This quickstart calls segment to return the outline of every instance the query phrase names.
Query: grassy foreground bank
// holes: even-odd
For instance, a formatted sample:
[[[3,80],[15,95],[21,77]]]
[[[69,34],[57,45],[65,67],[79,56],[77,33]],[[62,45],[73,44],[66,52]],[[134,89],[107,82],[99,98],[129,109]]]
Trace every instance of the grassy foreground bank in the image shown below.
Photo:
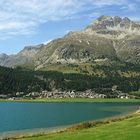
[[[83,128],[80,126],[76,128],[72,128],[68,130],[68,131],[51,134],[46,135],[42,136],[38,136],[32,137],[18,139],[21,140],[95,140],[93,139],[98,140],[136,140],[140,139],[140,132],[139,134],[140,126],[140,113],[138,113],[130,117],[116,120],[114,121],[110,121],[103,123],[92,124],[91,126],[87,124],[86,125],[85,124],[86,128]]]
[[[14,100],[10,101],[12,100],[0,100],[0,102],[140,102],[140,99],[119,99],[111,98],[113,99],[106,98],[102,99],[104,98],[93,99],[87,98],[61,98],[63,99],[59,98],[54,98],[56,99],[50,98],[51,99],[46,98],[40,99],[41,98],[37,98],[35,99],[28,99]]]

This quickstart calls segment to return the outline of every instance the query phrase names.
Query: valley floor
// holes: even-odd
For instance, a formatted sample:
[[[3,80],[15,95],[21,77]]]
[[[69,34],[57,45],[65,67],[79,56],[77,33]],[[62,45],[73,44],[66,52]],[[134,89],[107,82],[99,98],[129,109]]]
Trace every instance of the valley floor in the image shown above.
[[[131,117],[122,120],[118,120],[114,122],[113,121],[109,123],[101,124],[97,124],[99,125],[90,128],[75,130],[70,130],[66,132],[51,134],[46,135],[42,136],[31,137],[29,138],[23,138],[19,140],[95,140],[93,139],[98,140],[139,140],[140,138],[140,131],[139,133],[140,127],[140,113],[138,113]]]

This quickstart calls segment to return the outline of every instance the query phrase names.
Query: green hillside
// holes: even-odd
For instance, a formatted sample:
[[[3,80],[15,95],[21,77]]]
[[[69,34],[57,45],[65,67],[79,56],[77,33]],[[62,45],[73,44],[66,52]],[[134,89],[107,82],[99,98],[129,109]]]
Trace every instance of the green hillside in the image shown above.
[[[5,94],[9,96],[14,96],[16,92],[24,92],[24,94],[26,94],[30,92],[39,92],[45,90],[51,91],[55,89],[58,89],[62,91],[74,90],[79,91],[84,91],[90,89],[91,89],[99,93],[110,94],[110,93],[104,91],[104,89],[111,89],[113,85],[117,85],[119,90],[123,91],[128,93],[134,91],[138,91],[140,86],[140,80],[139,82],[140,77],[139,68],[138,66],[130,65],[111,67],[111,66],[90,65],[86,64],[88,65],[69,65],[65,67],[66,66],[57,65],[56,68],[58,67],[58,72],[54,71],[52,66],[52,69],[46,69],[49,71],[33,71],[25,69],[23,69],[19,67],[15,69],[9,68],[0,67],[0,94]]]

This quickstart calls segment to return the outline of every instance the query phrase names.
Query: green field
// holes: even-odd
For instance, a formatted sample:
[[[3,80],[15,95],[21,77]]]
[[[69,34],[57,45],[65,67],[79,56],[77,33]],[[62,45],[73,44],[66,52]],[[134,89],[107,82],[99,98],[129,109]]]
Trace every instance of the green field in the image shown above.
[[[19,140],[139,140],[140,138],[140,131],[139,133],[140,127],[140,114],[138,114],[131,117],[123,120],[119,120],[115,122],[112,122],[104,124],[99,124],[96,126],[89,128],[84,129],[74,130],[73,129],[66,132],[57,133],[53,134],[48,134],[48,135],[32,137],[28,138],[23,138]]]

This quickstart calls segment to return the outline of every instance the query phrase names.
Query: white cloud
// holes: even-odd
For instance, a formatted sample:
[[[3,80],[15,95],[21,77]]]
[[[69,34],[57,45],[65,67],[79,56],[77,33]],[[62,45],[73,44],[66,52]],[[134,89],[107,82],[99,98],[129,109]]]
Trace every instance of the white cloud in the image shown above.
[[[101,7],[104,6],[117,5],[122,5],[127,1],[125,0],[90,0],[92,1],[94,5]]]
[[[52,39],[46,41],[44,41],[43,44],[46,45],[52,41]]]
[[[24,34],[29,34],[40,24],[46,22],[50,20],[58,20],[70,17],[79,11],[81,6],[82,6],[82,2],[79,3],[78,0],[23,0],[1,0],[0,3],[0,32],[5,32],[5,35],[11,34],[12,35]],[[26,33],[25,31],[26,29]]]
[[[131,3],[129,4],[128,5],[128,10],[131,11],[136,11],[137,9],[136,4]]]
[[[133,10],[136,8],[132,1],[128,0],[0,0],[0,38],[3,34],[3,36],[8,36],[4,38],[6,38],[11,36],[20,35],[28,35],[33,34],[36,28],[37,27],[42,23],[44,23],[51,20],[63,20],[65,19],[77,17],[78,13],[82,12],[87,11],[89,7],[93,10],[88,16],[96,16],[100,14],[98,11],[101,11],[98,9],[105,6],[109,6],[116,5],[128,8],[129,10]]]

